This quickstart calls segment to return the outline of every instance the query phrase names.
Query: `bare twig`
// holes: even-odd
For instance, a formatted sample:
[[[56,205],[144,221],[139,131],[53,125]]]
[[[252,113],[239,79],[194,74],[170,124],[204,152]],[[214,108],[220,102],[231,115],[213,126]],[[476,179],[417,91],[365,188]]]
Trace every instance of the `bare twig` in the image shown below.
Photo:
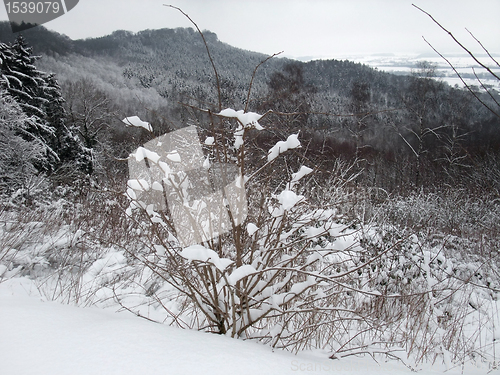
[[[430,14],[414,4],[412,4],[413,6],[422,12],[430,17],[434,23],[435,23],[451,37],[455,42],[457,44],[466,52],[482,67],[486,70],[494,77],[498,80],[500,81],[500,77],[494,73],[491,69],[483,63],[468,49],[448,30],[444,27]]]
[[[475,69],[473,68],[472,68],[474,75],[476,78],[476,79],[480,84],[483,89],[496,104],[496,105],[500,107],[500,103],[497,100],[492,94],[486,87],[477,74]]]
[[[279,52],[267,57],[267,58],[259,63],[255,68],[253,72],[249,86],[248,92],[247,99],[245,106],[244,112],[247,112],[248,110],[248,106],[250,101],[250,97],[254,79],[257,71],[259,67],[265,63],[269,60],[283,53],[283,51]]]
[[[478,95],[472,88],[471,86],[467,84],[461,75],[450,61],[436,49],[424,38],[423,38],[426,43],[442,58],[444,59],[457,75],[469,92],[486,108],[497,117],[500,117],[500,113],[498,113],[482,100]]]
[[[483,45],[473,34],[474,33],[470,32],[466,27],[466,29],[474,40],[478,43],[491,59],[498,67],[500,67],[500,63],[494,58],[493,57],[490,53]]]
[[[189,15],[182,10],[181,8],[171,5],[164,4],[164,6],[166,6],[177,10],[183,14],[196,28],[198,32],[202,38],[210,61],[215,74],[217,90],[218,92],[218,99],[219,111],[223,110],[222,109],[222,106],[221,91],[219,75],[212,57],[206,40],[203,33],[195,22],[191,19]]]

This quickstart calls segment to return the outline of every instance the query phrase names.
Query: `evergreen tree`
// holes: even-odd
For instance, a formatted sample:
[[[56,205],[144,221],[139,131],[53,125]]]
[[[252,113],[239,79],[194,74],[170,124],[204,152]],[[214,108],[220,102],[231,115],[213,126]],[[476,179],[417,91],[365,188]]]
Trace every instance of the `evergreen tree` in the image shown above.
[[[37,169],[41,171],[53,172],[65,163],[76,163],[79,169],[86,171],[90,160],[90,155],[79,140],[65,125],[64,100],[62,96],[60,87],[54,76],[39,71],[34,64],[39,57],[32,54],[32,48],[28,46],[23,37],[19,36],[13,45],[0,44],[0,67],[3,87],[13,99],[17,102],[24,113],[30,120],[26,129],[18,129],[18,133],[28,142],[35,140],[42,145],[45,157],[41,159]]]
[[[28,141],[35,139],[42,143],[46,158],[43,164],[38,165],[38,169],[49,170],[59,162],[59,157],[52,147],[54,143],[55,130],[46,120],[46,116],[45,107],[48,101],[44,96],[46,83],[44,75],[34,65],[37,57],[32,55],[31,47],[28,47],[23,37],[19,36],[13,45],[2,44],[0,47],[1,69],[7,91],[19,105],[23,111],[30,119],[29,126],[23,133],[23,137]]]
[[[294,62],[285,65],[282,72],[277,72],[273,73],[268,83],[268,88],[269,94],[258,109],[262,111],[270,109],[281,112],[290,113],[295,113],[295,116],[287,116],[283,125],[290,130],[296,130],[306,125],[311,109],[311,105],[312,97],[316,91],[314,87],[305,81],[303,69],[303,64]]]
[[[0,154],[0,191],[4,194],[11,194],[21,188],[27,188],[29,182],[37,173],[37,165],[44,161],[45,156],[43,146],[38,140],[32,137],[25,137],[28,133],[28,129],[31,125],[32,119],[25,114],[20,106],[5,90],[0,90],[0,147],[2,151]]]
[[[62,95],[61,88],[56,79],[54,74],[49,74],[46,80],[47,86],[45,92],[48,100],[46,106],[46,118],[50,126],[54,128],[55,133],[53,149],[56,150],[61,164],[68,163],[73,163],[80,170],[86,173],[91,173],[92,169],[92,161],[91,150],[85,147],[81,140],[77,135],[79,129],[68,127],[68,120],[66,111],[64,106],[65,101]]]

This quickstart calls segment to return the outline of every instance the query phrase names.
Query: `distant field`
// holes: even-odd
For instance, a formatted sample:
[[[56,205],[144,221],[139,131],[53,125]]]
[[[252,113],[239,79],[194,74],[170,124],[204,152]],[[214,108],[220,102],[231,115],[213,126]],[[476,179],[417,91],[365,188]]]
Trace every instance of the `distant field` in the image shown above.
[[[436,65],[438,78],[442,79],[452,86],[456,85],[463,86],[463,82],[458,78],[456,74],[446,61],[436,55],[406,55],[400,54],[368,55],[343,55],[323,57],[305,57],[296,59],[306,61],[320,59],[325,59],[348,60],[367,65],[382,71],[391,72],[395,74],[407,75],[418,69],[416,66],[419,61],[428,61]],[[494,79],[477,64],[470,56],[464,55],[452,55],[446,57],[462,76],[467,84],[474,85],[479,85],[474,75],[474,69],[485,85],[489,85],[500,91],[500,81]],[[487,55],[477,55],[478,59],[489,66],[495,74],[500,75],[500,69]],[[496,61],[500,61],[500,55],[493,55]]]
[[[418,61],[428,61],[437,65],[437,75],[452,86],[456,85],[463,86],[463,82],[458,77],[448,63],[438,56],[406,55],[378,56],[372,55],[370,56],[354,56],[347,59],[371,66],[383,71],[391,72],[397,74],[411,74],[411,72],[417,70],[416,65]],[[500,81],[496,80],[475,62],[471,57],[463,55],[445,56],[462,76],[467,84],[478,85],[474,75],[474,70],[485,85],[490,85],[500,91]],[[496,74],[500,75],[500,68],[494,67],[494,63],[486,56],[478,55],[478,59],[483,62],[488,63],[488,65]],[[500,56],[492,56],[498,61],[500,61]]]

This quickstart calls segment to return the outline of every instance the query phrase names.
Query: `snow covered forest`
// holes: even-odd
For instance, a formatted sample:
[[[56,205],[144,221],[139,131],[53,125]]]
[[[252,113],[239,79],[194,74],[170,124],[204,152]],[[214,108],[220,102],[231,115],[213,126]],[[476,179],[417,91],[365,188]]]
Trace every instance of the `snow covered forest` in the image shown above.
[[[409,76],[393,75],[347,61],[322,60],[305,63],[234,48],[220,41],[214,33],[185,29],[146,30],[135,34],[122,30],[98,39],[73,40],[39,26],[16,38],[4,22],[0,26],[0,290],[28,282],[42,299],[78,306],[125,311],[139,317],[183,329],[198,330],[261,343],[276,349],[297,353],[312,353],[328,362],[363,357],[402,364],[412,371],[428,366],[457,372],[498,370],[500,272],[500,94],[490,87],[472,87],[473,93],[440,81],[431,62],[419,62]]]

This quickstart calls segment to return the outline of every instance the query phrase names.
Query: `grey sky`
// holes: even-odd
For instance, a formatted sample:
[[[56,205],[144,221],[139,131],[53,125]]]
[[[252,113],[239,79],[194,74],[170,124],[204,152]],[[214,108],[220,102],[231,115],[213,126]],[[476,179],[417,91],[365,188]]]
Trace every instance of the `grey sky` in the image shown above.
[[[475,51],[480,50],[465,30],[466,26],[491,52],[500,53],[500,0],[245,0],[80,0],[79,4],[67,14],[46,24],[47,28],[69,36],[73,39],[106,35],[117,29],[136,31],[147,29],[185,27],[192,26],[179,12],[162,5],[168,3],[180,7],[193,18],[200,28],[214,31],[222,41],[237,47],[270,54],[284,50],[285,56],[300,57],[340,57],[355,54],[394,53],[433,53],[421,37],[423,36],[442,52],[452,53],[458,50],[449,37],[425,15],[410,5],[414,3],[427,11]],[[1,6],[0,19],[7,20],[5,8]]]

